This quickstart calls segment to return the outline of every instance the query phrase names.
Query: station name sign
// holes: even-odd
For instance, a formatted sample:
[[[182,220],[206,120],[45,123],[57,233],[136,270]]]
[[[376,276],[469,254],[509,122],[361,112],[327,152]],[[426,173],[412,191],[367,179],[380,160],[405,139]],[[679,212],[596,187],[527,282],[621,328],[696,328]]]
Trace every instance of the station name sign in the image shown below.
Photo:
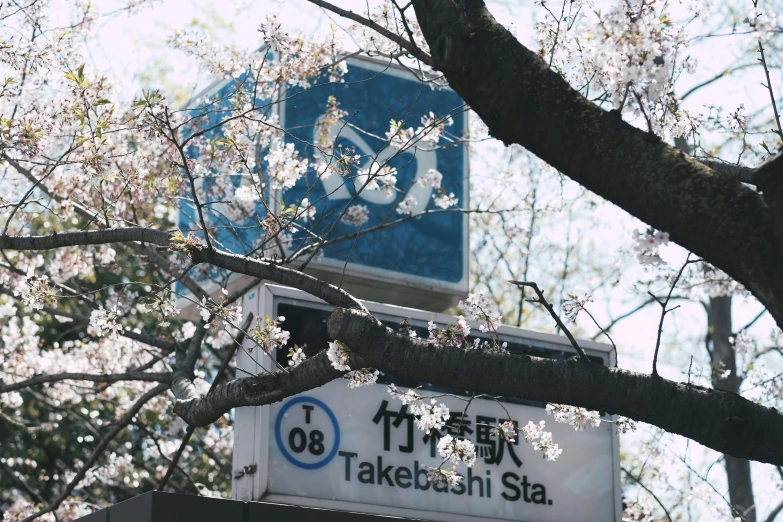
[[[236,419],[234,469],[240,471],[255,463],[254,474],[241,474],[234,480],[234,496],[242,500],[258,500],[433,520],[463,521],[481,519],[537,522],[575,520],[620,520],[619,450],[614,426],[608,422],[582,432],[553,421],[541,404],[509,399],[493,400],[478,397],[467,406],[465,390],[450,390],[420,383],[406,383],[387,375],[371,386],[351,390],[342,379],[268,406],[238,409]],[[285,316],[293,341],[314,351],[326,346],[325,320],[331,309],[299,291],[268,285],[246,295],[244,306],[255,313]],[[457,467],[464,479],[455,485],[427,481],[428,468],[437,467],[443,460],[437,451],[437,443],[446,435],[468,439],[475,445],[477,458],[474,467]],[[409,407],[390,394],[385,381],[395,383],[399,389],[416,388],[419,395],[434,397],[449,408],[450,416],[445,428],[424,433],[416,427]],[[574,354],[562,338],[502,326],[499,335],[513,352],[565,359]],[[548,461],[519,435],[512,443],[492,433],[491,426],[507,420],[519,426],[543,420],[564,453],[554,462]],[[369,311],[391,326],[405,319],[414,327],[425,330],[429,319],[443,325],[454,321],[449,316],[366,302]],[[608,365],[613,363],[608,345],[585,342],[587,355]],[[239,366],[255,373],[252,360],[238,360]]]

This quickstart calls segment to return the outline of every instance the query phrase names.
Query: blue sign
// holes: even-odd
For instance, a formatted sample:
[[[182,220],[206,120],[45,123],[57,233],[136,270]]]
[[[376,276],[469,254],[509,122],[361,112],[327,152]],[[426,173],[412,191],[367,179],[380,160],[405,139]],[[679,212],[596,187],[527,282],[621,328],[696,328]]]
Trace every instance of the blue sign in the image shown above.
[[[297,467],[304,469],[318,469],[327,465],[334,457],[339,449],[340,439],[340,432],[337,420],[333,412],[321,401],[311,397],[301,396],[291,400],[284,405],[278,413],[275,423],[275,437],[278,447],[285,458]],[[332,432],[314,427],[324,425],[323,419],[317,418],[326,416],[330,422]],[[299,404],[299,408],[291,409]]]
[[[280,103],[265,105],[278,114],[286,145],[292,143],[299,155],[308,160],[308,170],[295,185],[275,194],[285,206],[298,205],[305,197],[315,209],[315,216],[292,231],[285,246],[287,254],[324,239],[324,249],[311,265],[341,269],[348,261],[354,274],[363,272],[373,279],[396,278],[462,291],[467,290],[467,215],[459,210],[467,207],[468,167],[466,145],[458,143],[467,131],[466,106],[456,93],[448,89],[436,89],[404,70],[365,60],[351,59],[341,82],[332,81],[326,74],[309,88],[288,87]],[[259,163],[252,171],[219,175],[219,165],[211,167],[212,175],[205,175],[201,185],[208,198],[204,210],[218,247],[240,254],[252,253],[265,233],[260,224],[268,215],[263,203],[256,204],[255,214],[238,223],[223,213],[220,201],[212,201],[210,193],[219,181],[237,189],[248,174],[267,179],[267,150],[257,152]],[[202,115],[200,126],[211,126],[231,115],[230,97],[239,86],[252,93],[251,73],[217,87],[207,102],[190,108],[190,116]],[[393,120],[403,133],[409,129],[421,129],[424,121],[448,121],[437,139],[422,139],[419,133],[403,147],[391,147],[387,138]],[[397,171],[393,190],[362,187],[367,178],[357,175],[364,171],[376,172],[381,165]],[[186,199],[180,205],[179,229],[199,233],[200,225],[194,205]],[[349,171],[324,176],[317,166],[333,164],[341,154],[353,158]],[[346,116],[332,125],[323,127],[325,111],[335,101]],[[345,218],[347,208],[361,213],[361,222]],[[219,126],[207,134],[216,144],[222,136]],[[221,274],[192,274],[198,279],[217,279]],[[325,132],[331,145],[328,151],[319,143]],[[426,181],[432,170],[440,183]],[[281,204],[276,200],[268,206],[276,212]],[[451,198],[453,205],[443,205],[444,198]],[[406,205],[409,212],[396,211]]]
[[[432,113],[436,119],[450,117],[453,121],[444,133],[452,139],[463,137],[466,122],[465,105],[456,93],[447,89],[435,89],[413,77],[411,73],[356,60],[350,62],[342,83],[324,82],[308,89],[289,89],[283,111],[283,121],[291,142],[313,163],[328,161],[323,151],[315,146],[319,129],[316,123],[326,110],[328,98],[332,95],[347,117],[331,128],[336,134],[333,152],[359,155],[358,171],[371,168],[373,161],[396,169],[397,187],[403,194],[365,189],[351,204],[368,207],[367,221],[361,228],[365,230],[403,218],[395,210],[400,201],[410,194],[417,201],[413,214],[428,210],[438,210],[433,198],[439,192],[415,182],[433,168],[442,175],[441,190],[446,194],[453,194],[461,208],[466,208],[467,159],[464,145],[449,145],[448,138],[441,138],[438,144],[417,145],[400,151],[390,147],[386,137],[393,119],[403,129],[420,127],[422,118]],[[464,213],[451,211],[418,217],[387,228],[376,230],[355,240],[351,238],[325,247],[323,257],[341,267],[346,260],[355,265],[450,283],[461,283],[466,275],[466,221]],[[285,203],[295,203],[305,197],[316,204],[317,216],[338,216],[362,186],[363,178],[341,177],[336,173],[322,179],[314,168],[307,176],[284,194]],[[322,220],[312,231],[321,237],[329,231],[329,238],[339,238],[358,231],[358,227],[332,219]],[[295,237],[305,240],[304,232]]]

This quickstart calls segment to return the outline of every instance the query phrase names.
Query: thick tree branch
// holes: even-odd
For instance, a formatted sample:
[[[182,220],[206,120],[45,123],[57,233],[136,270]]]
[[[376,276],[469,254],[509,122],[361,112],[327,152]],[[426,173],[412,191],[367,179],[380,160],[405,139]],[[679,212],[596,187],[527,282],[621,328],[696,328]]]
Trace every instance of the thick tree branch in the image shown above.
[[[783,432],[783,415],[776,410],[755,404],[733,393],[677,383],[658,377],[598,365],[514,355],[497,355],[481,352],[437,347],[402,336],[385,327],[372,317],[356,310],[336,309],[328,322],[330,336],[342,340],[366,365],[400,377],[489,394],[572,405],[624,416],[660,427],[672,433],[680,434],[715,450],[739,457],[778,464],[783,462],[783,448],[779,443],[779,434]]]
[[[132,242],[130,241],[151,243],[161,246],[168,246],[170,236],[168,232],[142,227],[131,227],[133,228],[110,229],[94,231],[88,231],[57,233],[46,236],[38,236],[16,237],[5,235],[0,236],[0,249],[15,250],[47,250],[72,246],[96,245],[103,244]]]
[[[719,159],[703,158],[696,158],[702,163],[710,168],[717,174],[733,180],[748,184],[756,185],[755,176],[755,169],[732,163],[725,162]]]
[[[230,381],[217,387],[205,397],[192,396],[182,400],[178,400],[173,409],[184,421],[197,426],[204,426],[213,422],[226,412],[235,407],[250,406],[268,404],[282,400],[292,395],[318,387],[347,373],[333,369],[324,350],[315,356],[293,368]]]
[[[658,229],[667,231],[674,241],[720,268],[742,284],[767,306],[778,324],[783,324],[783,248],[781,227],[772,211],[755,191],[720,175],[648,133],[633,127],[612,113],[605,112],[577,92],[532,51],[523,46],[500,24],[496,22],[481,0],[412,0],[418,19],[430,47],[435,67],[443,73],[451,86],[486,123],[492,135],[504,142],[520,144],[579,183]]]

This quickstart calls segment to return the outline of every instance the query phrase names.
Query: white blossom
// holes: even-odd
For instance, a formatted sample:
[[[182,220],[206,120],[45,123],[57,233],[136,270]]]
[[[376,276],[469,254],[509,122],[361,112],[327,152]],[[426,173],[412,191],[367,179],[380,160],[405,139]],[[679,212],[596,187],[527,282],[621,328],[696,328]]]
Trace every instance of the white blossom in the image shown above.
[[[417,204],[417,200],[412,195],[408,195],[399,203],[396,209],[396,213],[403,215],[413,215],[413,210]]]
[[[116,307],[108,310],[101,308],[91,312],[88,330],[88,334],[99,336],[106,336],[114,338],[123,331],[123,327],[117,323],[118,314]]]
[[[106,245],[102,245],[98,250],[94,258],[102,265],[108,265],[114,262],[116,257],[116,251],[112,248]]]
[[[0,305],[0,319],[11,317],[16,315],[17,309],[10,300],[9,301]]]
[[[463,460],[468,467],[472,467],[475,463],[476,459],[476,453],[474,444],[466,439],[457,439],[448,434],[440,439],[437,446],[439,454],[446,460],[456,463]]]
[[[366,205],[355,204],[349,207],[343,216],[341,221],[347,225],[358,227],[363,225],[369,220],[369,211]]]
[[[755,346],[754,340],[750,335],[747,330],[742,330],[735,336],[729,337],[729,341],[733,346],[736,353],[741,354],[749,354],[754,350]]]
[[[386,138],[389,142],[390,148],[397,150],[402,150],[410,146],[414,137],[414,131],[412,127],[405,129],[402,128],[404,121],[399,121],[391,120],[390,125],[390,129],[386,134]]]
[[[305,354],[301,347],[296,346],[289,349],[288,357],[289,357],[288,365],[292,367],[296,367],[307,359]]]
[[[442,174],[435,169],[429,168],[425,175],[420,177],[416,180],[417,184],[423,187],[431,187],[438,190],[441,186],[442,180]]]
[[[755,6],[751,11],[746,21],[750,25],[753,30],[752,34],[753,38],[757,39],[763,43],[770,39],[778,30],[778,25],[777,16],[772,10],[762,10]]]
[[[496,435],[504,439],[509,442],[515,442],[517,433],[517,427],[515,423],[509,420],[507,420],[490,429],[491,434]]]
[[[669,241],[669,234],[665,232],[648,229],[642,232],[637,229],[633,231],[633,240],[634,242],[633,249],[639,262],[644,265],[661,265],[665,263],[660,256],[658,251],[659,247],[667,245]]]
[[[345,375],[349,380],[348,388],[354,388],[372,385],[376,383],[379,375],[379,370],[362,369],[353,371]]]
[[[525,438],[526,442],[531,443],[533,449],[542,453],[544,459],[552,461],[556,460],[563,452],[558,445],[553,442],[551,432],[544,431],[545,423],[543,420],[536,424],[529,420],[528,424],[520,429],[521,432]]]
[[[367,169],[358,169],[357,182],[367,190],[379,190],[387,196],[395,193],[397,180],[396,176],[397,170],[387,164],[381,165],[374,161]]]
[[[268,165],[268,173],[270,181],[269,185],[272,190],[276,190],[292,188],[300,178],[307,172],[308,160],[299,157],[297,152],[293,143],[284,144],[282,138],[275,138],[272,142],[268,154],[264,158]]]
[[[415,131],[416,136],[420,136],[421,141],[435,145],[437,145],[446,127],[453,125],[453,120],[450,115],[443,118],[436,118],[433,112],[430,111],[429,113],[421,118],[421,122],[422,126]]]
[[[0,404],[3,408],[7,408],[11,410],[19,408],[23,405],[23,398],[19,393],[15,391],[0,393]]]
[[[211,314],[210,310],[208,309],[206,296],[204,296],[201,301],[199,309],[200,316],[201,316],[203,321],[206,322],[210,320]]]
[[[274,349],[281,348],[286,345],[290,337],[290,332],[283,329],[279,325],[285,321],[285,316],[279,316],[273,319],[266,315],[264,318],[264,323],[262,326],[261,318],[258,318],[257,324],[250,334],[253,340],[264,352],[268,354]]]
[[[249,214],[255,211],[257,202],[261,200],[256,190],[251,185],[242,185],[237,187],[234,193],[234,201],[244,212]]]
[[[409,406],[409,412],[416,416],[415,423],[422,431],[428,433],[434,429],[439,430],[443,428],[450,417],[450,413],[448,407],[442,403],[438,404],[435,399],[431,399],[429,405],[424,401],[413,402]]]
[[[327,352],[327,355],[333,367],[339,371],[346,371],[350,370],[348,363],[348,357],[346,352],[339,342],[335,341],[336,342],[329,342],[329,348]]]
[[[458,204],[458,200],[452,192],[447,195],[445,193],[441,195],[433,195],[433,200],[436,206],[443,209],[447,209]]]
[[[55,294],[49,283],[49,279],[47,275],[37,276],[29,274],[26,278],[19,282],[14,289],[14,295],[20,297],[25,306],[29,307],[35,310],[40,310],[48,303],[54,300]]]
[[[547,413],[554,416],[554,420],[559,423],[569,424],[576,431],[584,431],[589,424],[595,427],[599,427],[601,422],[600,415],[597,411],[590,411],[582,408],[559,404],[549,403],[546,407]]]
[[[502,316],[484,293],[482,290],[477,293],[469,293],[467,300],[458,302],[458,308],[473,320],[483,321],[479,328],[483,332],[495,331],[501,323]]]
[[[396,388],[396,386],[392,383],[387,386],[387,390],[390,395],[395,398],[399,399],[403,405],[407,405],[413,403],[422,399],[423,398],[414,391],[415,390],[409,389],[404,392],[402,392]]]
[[[427,467],[428,471],[427,476],[429,482],[433,484],[441,483],[445,483],[449,485],[457,485],[465,478],[456,472],[456,466],[453,466],[449,469]]]
[[[308,198],[303,198],[299,206],[300,216],[304,222],[308,222],[309,220],[313,219],[316,213],[316,207],[312,204],[310,202]]]

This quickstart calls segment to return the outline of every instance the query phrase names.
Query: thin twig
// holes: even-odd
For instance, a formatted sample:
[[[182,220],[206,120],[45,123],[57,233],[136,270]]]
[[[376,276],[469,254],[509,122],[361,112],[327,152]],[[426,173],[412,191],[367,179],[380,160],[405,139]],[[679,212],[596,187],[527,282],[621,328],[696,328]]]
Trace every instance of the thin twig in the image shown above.
[[[657,496],[645,485],[641,482],[640,478],[636,477],[629,471],[623,467],[620,469],[629,477],[641,487],[649,494],[650,494],[662,509],[666,515],[667,519],[672,522],[672,519],[669,512],[665,506]]]
[[[760,58],[759,60],[763,66],[766,77],[767,85],[762,84],[769,92],[774,115],[777,126],[777,133],[780,140],[783,141],[783,129],[781,126],[781,122],[776,103],[774,92],[772,88],[769,70],[766,62],[763,45],[759,39],[758,45],[759,47]]]
[[[652,373],[654,376],[658,376],[657,367],[657,361],[663,329],[663,325],[666,314],[680,307],[678,306],[668,309],[667,307],[673,292],[684,271],[687,266],[694,263],[701,262],[701,259],[690,259],[691,254],[689,253],[684,264],[680,269],[677,275],[671,285],[669,291],[665,300],[663,301],[650,292],[647,293],[660,305],[662,310],[658,330],[652,369]]]
[[[518,286],[519,287],[529,287],[535,292],[538,298],[530,301],[543,305],[547,310],[558,326],[564,333],[580,357],[586,362],[591,362],[589,358],[584,351],[578,344],[576,340],[555,311],[545,298],[543,293],[535,282],[527,282],[510,280],[509,282]]]

